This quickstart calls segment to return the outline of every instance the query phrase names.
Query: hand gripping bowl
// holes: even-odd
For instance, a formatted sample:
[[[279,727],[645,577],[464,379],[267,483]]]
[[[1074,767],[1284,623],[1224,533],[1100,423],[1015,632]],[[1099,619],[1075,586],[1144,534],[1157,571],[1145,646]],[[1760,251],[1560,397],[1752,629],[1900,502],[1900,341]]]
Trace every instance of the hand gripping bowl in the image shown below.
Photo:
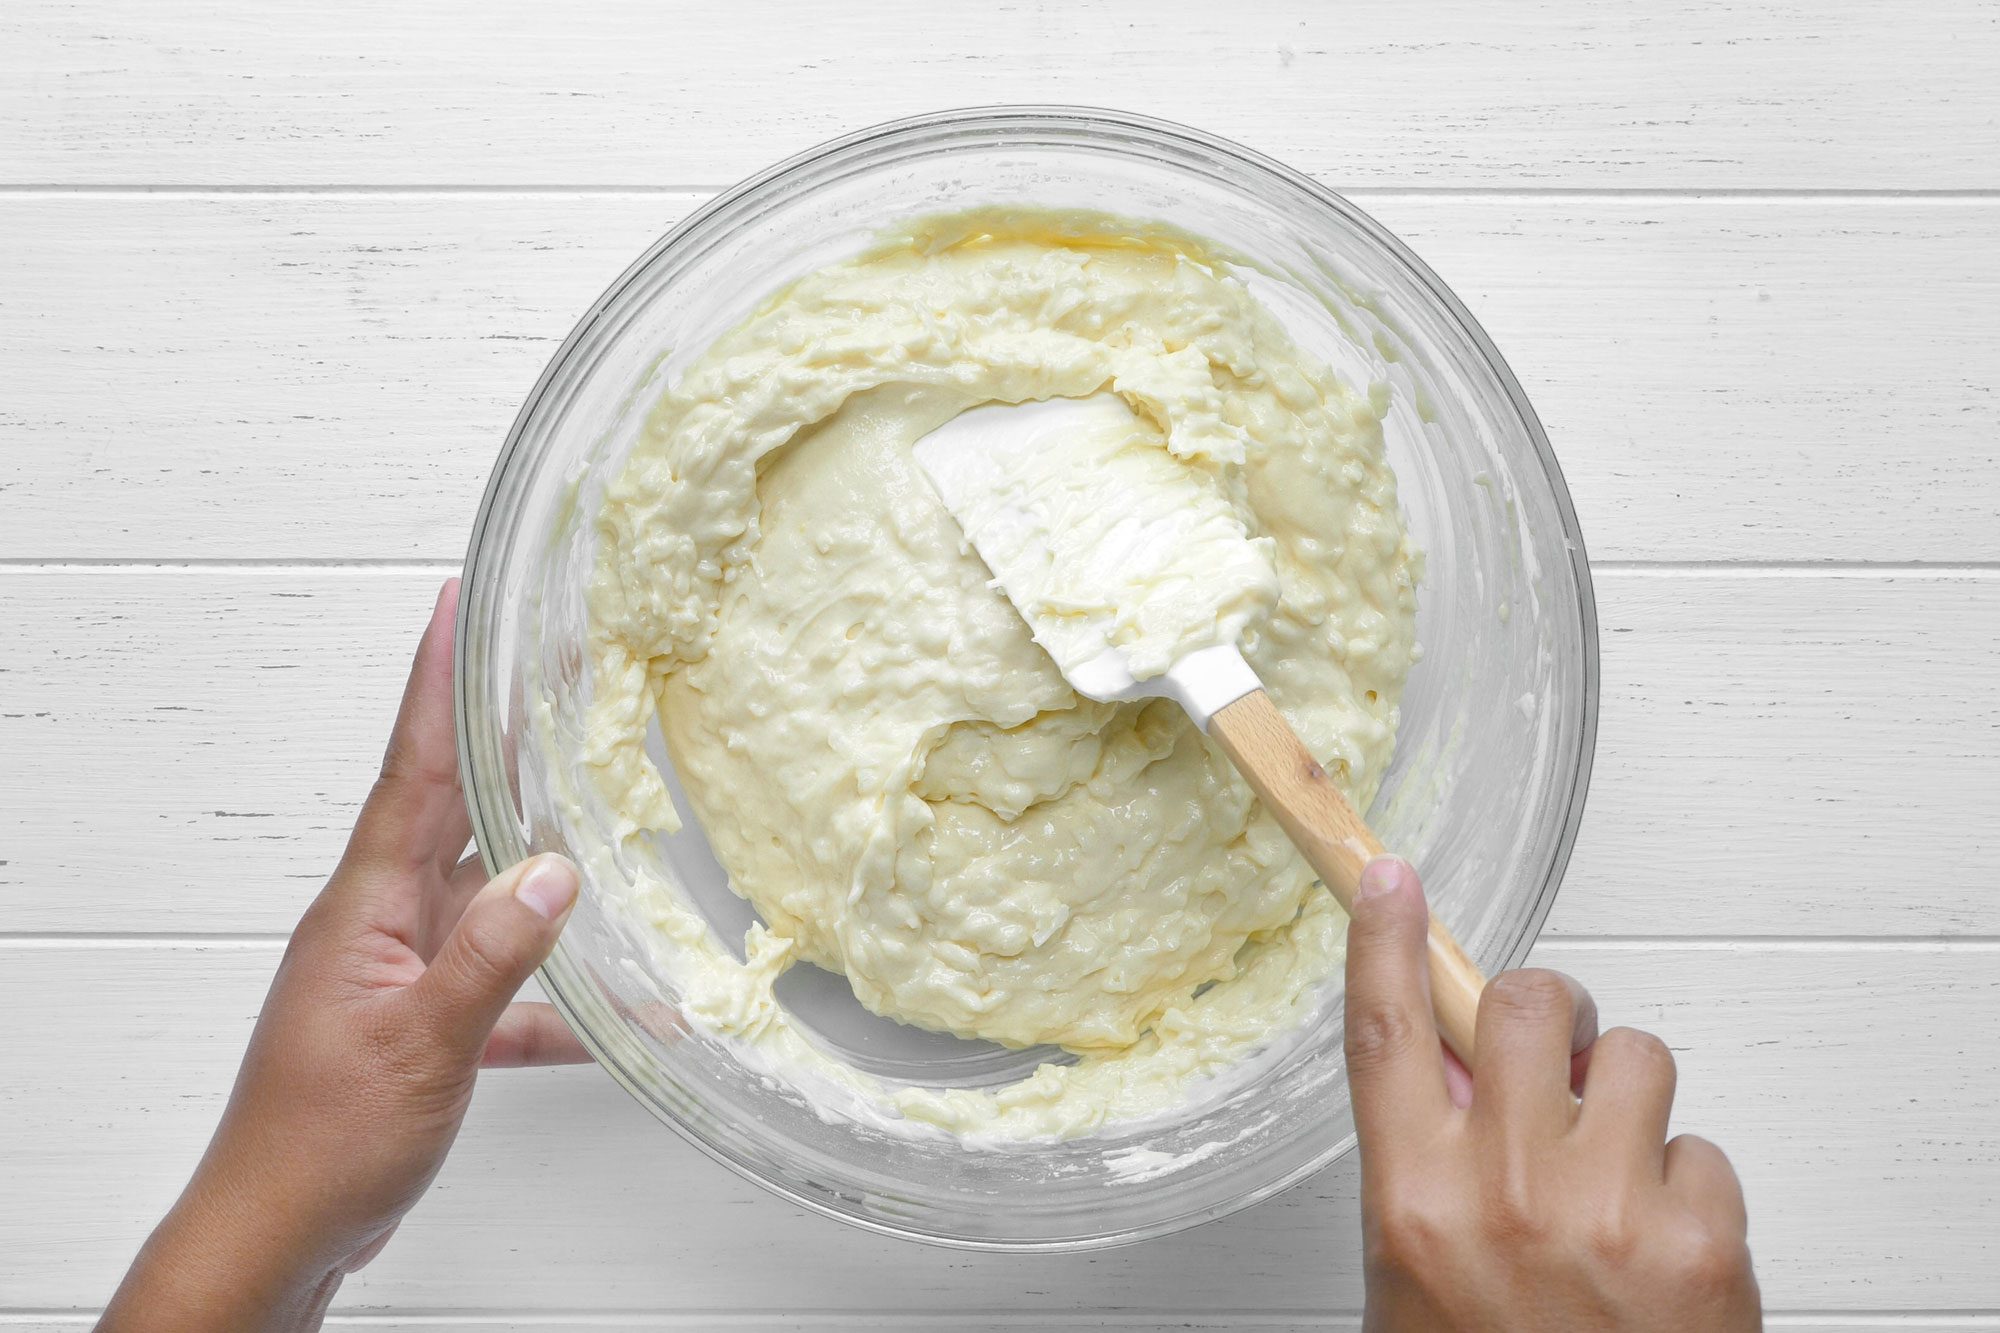
[[[1446,287],[1389,233],[1328,189],[1235,145],[1184,128],[1118,113],[1067,108],[1005,108],[941,113],[857,133],[787,161],[721,195],[658,242],[586,313],[526,401],[487,490],[468,554],[458,636],[457,699],[463,775],[479,847],[492,868],[543,850],[572,850],[577,834],[550,798],[547,719],[574,715],[588,686],[580,655],[597,502],[654,398],[703,347],[787,281],[859,251],[892,220],[986,204],[1031,203],[1169,220],[1247,259],[1242,276],[1302,343],[1356,384],[1388,383],[1387,443],[1410,529],[1427,554],[1417,628],[1425,653],[1409,680],[1395,761],[1369,817],[1383,838],[1421,866],[1436,909],[1489,973],[1521,960],[1551,905],[1580,820],[1593,748],[1598,686],[1595,611],[1580,534],[1562,478],[1535,415],[1495,348]],[[984,1149],[821,1117],[801,1098],[674,1020],[671,981],[650,976],[621,915],[587,872],[586,891],[542,977],[544,988],[600,1062],[653,1113],[703,1150],[785,1198],[874,1230],[958,1246],[1024,1250],[1082,1249],[1164,1234],[1240,1209],[1310,1175],[1352,1147],[1337,982],[1302,1030],[1275,1043],[1248,1087],[1192,1104],[1176,1117],[1063,1142]],[[1026,1075],[1043,1056],[906,1029],[862,1011],[841,980],[800,966],[780,984],[780,998],[826,1048],[879,1077],[935,1085],[996,1086]],[[739,940],[749,920],[693,822],[646,852],[675,874],[725,940]]]

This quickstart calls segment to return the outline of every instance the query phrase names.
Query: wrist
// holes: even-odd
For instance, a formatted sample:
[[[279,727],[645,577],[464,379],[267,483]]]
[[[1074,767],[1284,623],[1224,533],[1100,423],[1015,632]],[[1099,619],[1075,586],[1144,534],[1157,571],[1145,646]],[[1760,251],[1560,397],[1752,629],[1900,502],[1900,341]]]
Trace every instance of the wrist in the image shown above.
[[[211,1173],[206,1162],[181,1198],[149,1238],[107,1312],[102,1328],[160,1330],[231,1328],[292,1331],[318,1328],[343,1275],[338,1267],[318,1259],[279,1213]]]

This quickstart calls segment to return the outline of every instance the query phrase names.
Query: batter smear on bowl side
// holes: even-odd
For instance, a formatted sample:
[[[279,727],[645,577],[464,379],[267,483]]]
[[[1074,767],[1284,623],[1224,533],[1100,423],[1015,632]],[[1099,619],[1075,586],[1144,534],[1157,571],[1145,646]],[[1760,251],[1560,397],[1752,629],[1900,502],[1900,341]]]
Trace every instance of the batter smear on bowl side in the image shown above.
[[[1119,449],[1153,450],[1225,498],[1276,575],[1250,592],[1242,650],[1309,749],[1365,810],[1393,753],[1401,688],[1413,660],[1417,554],[1404,534],[1377,403],[1301,352],[1223,258],[1186,233],[1103,215],[1012,210],[930,218],[777,293],[696,359],[660,400],[598,514],[599,553],[590,591],[588,773],[630,837],[679,825],[644,741],[656,715],[686,792],[732,885],[763,917],[738,964],[684,899],[658,885],[637,895],[645,926],[676,942],[684,1009],[697,1028],[803,1059],[813,1052],[769,990],[795,958],[843,974],[869,1010],[919,1027],[1021,1047],[1053,1042],[1080,1057],[1002,1089],[926,1089],[834,1074],[903,1117],[969,1135],[1065,1137],[1179,1105],[1197,1079],[1226,1070],[1296,1022],[1340,961],[1341,913],[1220,753],[1169,700],[1100,705],[1072,693],[916,467],[910,446],[961,411],[980,404],[1117,393],[1144,423],[1139,439],[1077,442],[1077,482],[1086,503],[1121,504]]]

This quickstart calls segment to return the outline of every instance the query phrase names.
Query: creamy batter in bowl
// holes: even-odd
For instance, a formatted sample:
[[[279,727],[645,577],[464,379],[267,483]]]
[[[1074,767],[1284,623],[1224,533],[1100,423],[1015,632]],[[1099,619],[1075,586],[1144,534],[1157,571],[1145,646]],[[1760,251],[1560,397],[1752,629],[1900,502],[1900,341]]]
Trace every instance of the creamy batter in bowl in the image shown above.
[[[751,926],[694,820],[677,831],[666,802],[701,811],[734,869],[829,842],[758,803],[782,804],[799,782],[731,763],[732,746],[698,744],[736,724],[704,702],[749,706],[756,643],[740,644],[665,716],[700,783],[691,802],[658,739],[641,751],[653,692],[644,661],[607,658],[605,617],[674,635],[620,589],[590,588],[620,530],[596,518],[630,504],[659,544],[728,547],[729,490],[747,487],[755,459],[726,461],[692,505],[647,504],[626,477],[676,424],[648,420],[663,394],[715,374],[712,346],[775,293],[883,243],[884,229],[939,212],[1078,218],[1087,210],[1171,223],[1213,245],[1216,264],[1275,324],[1266,346],[1290,345],[1366,395],[1356,420],[1377,418],[1411,533],[1429,556],[1417,627],[1426,655],[1411,673],[1393,763],[1344,743],[1378,795],[1372,822],[1423,866],[1439,911],[1489,970],[1524,954],[1553,894],[1580,811],[1595,719],[1595,636],[1586,566],[1560,477],[1518,388],[1472,321],[1409,253],[1339,198],[1234,146],[1152,122],[1091,111],[1014,110],[950,114],[872,131],[804,156],[734,190],[667,236],[586,317],[525,407],[488,494],[470,554],[460,640],[461,741],[481,849],[496,864],[548,847],[576,856],[590,886],[544,983],[600,1058],[638,1097],[703,1148],[791,1198],[864,1224],[950,1243],[1067,1248],[1153,1235],[1219,1215],[1288,1185],[1352,1144],[1339,1046],[1339,993],[1311,968],[1281,1011],[1217,1024],[1240,1046],[1164,1096],[1106,1103],[1048,1085],[1089,1079],[1092,1046],[1128,1044],[1145,1006],[1048,1007],[1023,996],[994,1013],[967,1011],[942,984],[916,1017],[963,1037],[894,1025],[861,1007],[897,1013],[908,970],[859,968],[854,983],[796,965],[772,988],[735,984],[805,953],[835,962],[821,907],[760,894],[786,947]],[[806,557],[841,538],[838,523],[813,534],[810,515],[866,497],[828,498],[846,480],[805,470],[784,482]],[[1293,884],[1269,911],[1307,910],[1291,934],[1337,962],[1337,915]],[[1044,1031],[1087,1055],[1073,1071],[1049,1048],[1017,1048]],[[1133,721],[1130,745],[1165,754],[1177,738]],[[1049,684],[1022,673],[1024,722]],[[737,409],[756,374],[713,398]],[[1227,1004],[1227,979],[1191,1006]],[[677,484],[692,455],[660,460]],[[698,555],[659,569],[713,570]]]

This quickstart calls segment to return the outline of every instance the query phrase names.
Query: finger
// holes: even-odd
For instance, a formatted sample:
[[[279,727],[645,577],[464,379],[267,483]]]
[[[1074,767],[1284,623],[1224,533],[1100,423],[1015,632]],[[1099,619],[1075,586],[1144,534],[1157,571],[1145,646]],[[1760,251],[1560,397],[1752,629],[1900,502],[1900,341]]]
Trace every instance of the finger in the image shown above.
[[[1573,1018],[1569,1048],[1573,1068],[1578,1060],[1587,1064],[1587,1053],[1598,1037],[1599,1014],[1595,998],[1582,984],[1566,974],[1558,972],[1557,976],[1561,977],[1570,987],[1573,1007]]]
[[[593,1058],[555,1008],[549,1004],[537,1002],[515,1002],[505,1010],[486,1042],[480,1064],[485,1068],[542,1066],[589,1063]]]
[[[1594,1035],[1591,1042],[1571,1056],[1569,1083],[1572,1092],[1580,1097],[1586,1084],[1595,1041]]]
[[[489,879],[481,857],[475,853],[460,861],[443,876],[426,878],[418,953],[428,962],[452,932],[467,906]]]
[[[1655,1180],[1664,1169],[1664,1152],[1678,1075],[1673,1055],[1657,1036],[1631,1028],[1618,1026],[1602,1034],[1592,1046],[1578,1123],[1581,1134],[1642,1165]]]
[[[1573,1095],[1580,1096],[1589,1066],[1592,1048],[1598,1037],[1599,1014],[1596,1001],[1588,990],[1565,974],[1561,974],[1574,985],[1573,1000],[1575,1005],[1571,1039],[1568,1085]]]
[[[424,876],[419,924],[415,937],[409,942],[426,964],[431,961],[458,923],[468,904],[489,879],[481,857],[475,853],[454,864],[443,876]]]
[[[1439,1051],[1440,1043],[1430,1007],[1427,956],[1428,911],[1415,870],[1400,859],[1381,857],[1365,866],[1355,898],[1347,944],[1345,1018],[1345,1043],[1351,1095],[1364,1161],[1372,1154],[1394,1155],[1402,1143],[1424,1137],[1450,1107]]]
[[[1693,1135],[1680,1135],[1666,1145],[1664,1156],[1666,1187],[1695,1213],[1731,1238],[1747,1235],[1747,1213],[1740,1181],[1725,1153],[1712,1142]]]
[[[455,921],[470,901],[489,879],[482,855],[476,851],[466,856],[455,865],[445,882],[445,898],[452,906],[451,920]]]
[[[459,799],[448,811],[438,833],[435,860],[441,870],[450,873],[465,855],[472,838],[471,820],[463,789],[458,787]]]
[[[1452,1105],[1462,1111],[1470,1108],[1473,1099],[1474,1087],[1472,1076],[1458,1055],[1447,1047],[1443,1047],[1441,1051],[1448,1094]]]
[[[662,1045],[669,1047],[676,1045],[687,1036],[688,1030],[685,1018],[673,1007],[661,1001],[651,1000],[634,1006],[615,1001],[614,1006],[622,1016],[643,1029]]]
[[[423,1025],[443,1047],[448,1061],[468,1070],[480,1060],[490,1035],[521,985],[549,955],[575,901],[579,883],[576,870],[566,859],[552,854],[531,858],[502,873],[477,893],[427,969],[408,990]]]
[[[1577,982],[1561,973],[1540,969],[1522,969],[1501,974],[1490,982],[1481,998],[1476,1027],[1478,1058],[1474,1084],[1474,1115],[1490,1124],[1505,1126],[1511,1134],[1560,1134],[1572,1124],[1574,1102],[1568,1086],[1580,1009],[1589,1005],[1589,996]]]
[[[466,817],[459,787],[453,699],[452,656],[459,581],[451,578],[442,587],[414,660],[379,778],[364,805],[348,851],[378,865],[414,869],[434,860]],[[465,844],[462,836],[448,855],[455,855]]]

